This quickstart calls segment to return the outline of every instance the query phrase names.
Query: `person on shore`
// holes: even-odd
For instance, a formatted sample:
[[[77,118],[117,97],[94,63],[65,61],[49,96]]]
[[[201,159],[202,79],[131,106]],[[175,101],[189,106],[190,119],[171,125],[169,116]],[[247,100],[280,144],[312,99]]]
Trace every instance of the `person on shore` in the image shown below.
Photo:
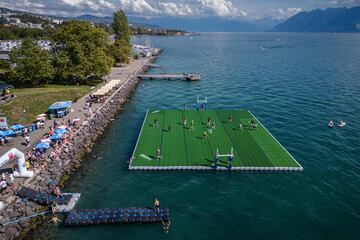
[[[160,212],[160,202],[157,197],[156,197],[154,201],[154,208],[159,214]]]
[[[14,188],[15,185],[14,184],[14,179],[15,181],[13,173],[11,173],[9,174],[10,182],[10,186],[13,190]]]
[[[193,130],[194,130],[194,120],[191,120],[190,129]]]
[[[0,182],[1,192],[3,194],[4,194],[7,188],[7,183],[5,178],[2,178]]]
[[[30,147],[30,137],[31,136],[27,135],[26,134],[25,139],[27,147]]]
[[[62,197],[62,193],[59,185],[57,185],[54,190],[55,195],[58,197]]]
[[[28,128],[26,126],[23,130],[23,134],[25,137],[28,133]]]
[[[157,150],[157,159],[160,159],[161,157],[161,151],[159,147]]]
[[[25,166],[27,170],[30,169],[30,162],[28,159],[25,163]],[[34,165],[34,160],[33,163],[32,165]]]
[[[6,146],[5,139],[5,137],[1,137],[1,144],[2,146]]]

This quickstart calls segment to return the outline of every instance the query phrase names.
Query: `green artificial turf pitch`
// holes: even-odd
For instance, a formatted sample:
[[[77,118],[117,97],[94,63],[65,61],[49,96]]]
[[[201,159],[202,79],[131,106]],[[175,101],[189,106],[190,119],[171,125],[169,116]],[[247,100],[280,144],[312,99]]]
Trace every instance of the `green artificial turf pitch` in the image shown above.
[[[248,111],[244,110],[209,110],[205,111],[185,110],[149,110],[146,115],[129,167],[129,169],[208,169],[212,167],[218,148],[220,154],[228,154],[233,147],[234,157],[232,163],[232,170],[302,170],[301,166],[252,114]],[[224,169],[228,168],[228,162],[227,157],[222,157],[218,166]],[[209,117],[215,124],[215,129],[207,124]],[[251,120],[257,123],[257,128],[251,128],[250,123]],[[161,158],[157,159],[157,149],[160,148]],[[194,129],[190,127],[192,119],[194,122]],[[204,131],[207,132],[208,137],[204,139]],[[243,130],[239,128],[240,121],[243,125]],[[184,127],[183,122],[186,117],[187,123]],[[153,126],[156,118],[158,126]],[[232,121],[228,120],[231,115]]]

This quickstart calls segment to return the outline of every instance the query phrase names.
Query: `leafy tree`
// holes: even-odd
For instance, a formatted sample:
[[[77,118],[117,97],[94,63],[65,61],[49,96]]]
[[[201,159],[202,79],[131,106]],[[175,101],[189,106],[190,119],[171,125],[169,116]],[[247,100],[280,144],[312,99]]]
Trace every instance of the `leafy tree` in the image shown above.
[[[12,40],[16,38],[16,35],[12,32],[10,28],[6,27],[0,26],[0,40]]]
[[[86,22],[74,20],[66,23],[59,27],[54,35],[53,34],[52,40],[54,55],[54,64],[56,71],[56,78],[62,82],[73,83],[84,83],[92,79],[98,79],[109,73],[110,69],[113,64],[113,58],[108,53],[110,41],[109,40],[109,36],[104,29],[95,27]]]
[[[122,10],[117,11],[119,12],[114,13],[112,27],[117,39],[120,39],[126,43],[130,45],[131,42],[130,31],[128,20],[126,15],[124,11]]]
[[[115,36],[115,41],[111,47],[111,52],[115,60],[115,62],[128,62],[128,60],[131,54],[131,35],[130,37],[131,32],[129,26],[128,20],[123,10],[117,11],[119,12],[114,13],[114,19],[112,24],[113,32],[115,33],[116,37]]]
[[[110,48],[110,52],[112,55],[116,63],[117,62],[128,62],[129,57],[131,53],[131,46],[121,39],[116,39],[114,43],[112,44]]]
[[[19,49],[13,49],[10,53],[10,61],[14,66],[11,71],[10,78],[13,84],[23,86],[31,86],[45,84],[52,78],[53,74],[53,68],[51,62],[51,56],[49,51],[43,49],[36,43],[30,39],[25,39]]]

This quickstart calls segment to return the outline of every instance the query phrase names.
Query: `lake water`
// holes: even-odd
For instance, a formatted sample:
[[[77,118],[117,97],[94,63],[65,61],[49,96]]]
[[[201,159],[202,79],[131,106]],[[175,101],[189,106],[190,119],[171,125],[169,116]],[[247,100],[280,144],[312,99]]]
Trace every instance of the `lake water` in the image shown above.
[[[360,34],[355,34],[218,33],[189,37],[149,37],[152,45],[165,49],[156,63],[165,67],[154,71],[174,73],[179,72],[200,72],[203,80],[196,82],[168,81],[143,81],[123,110],[96,143],[92,153],[86,156],[82,169],[74,175],[64,190],[74,192],[82,192],[82,197],[76,208],[94,208],[151,206],[155,196],[159,197],[162,205],[171,208],[171,229],[166,235],[159,224],[141,225],[118,225],[79,227],[63,227],[46,223],[28,235],[27,239],[164,239],[359,239],[360,235]],[[188,172],[131,172],[127,170],[128,161],[131,156],[147,109],[167,109],[180,108],[185,104],[195,106],[197,95],[209,97],[209,108],[224,108],[249,109],[289,151],[304,168],[304,172],[294,173]],[[347,121],[346,127],[329,129],[326,123],[332,119],[336,123],[341,120]]]

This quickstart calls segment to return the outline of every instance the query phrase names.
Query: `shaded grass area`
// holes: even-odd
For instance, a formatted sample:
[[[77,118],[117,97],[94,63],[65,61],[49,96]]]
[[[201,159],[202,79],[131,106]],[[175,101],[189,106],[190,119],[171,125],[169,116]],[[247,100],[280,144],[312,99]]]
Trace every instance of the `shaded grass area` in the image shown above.
[[[221,154],[229,154],[232,147],[234,150],[233,167],[300,167],[292,157],[276,140],[251,113],[245,110],[219,110],[201,111],[163,110],[154,112],[149,111],[144,121],[144,125],[139,137],[139,141],[134,152],[134,158],[132,162],[132,166],[212,166],[218,148]],[[225,157],[220,159],[220,166],[228,166],[227,158]],[[251,128],[249,123],[251,120],[257,123],[257,129]],[[161,151],[161,159],[156,159],[156,152],[159,147]],[[208,119],[215,123],[215,128],[207,125]],[[187,122],[186,126],[183,126],[183,121],[186,117]],[[244,125],[242,131],[239,127],[240,122]],[[158,126],[152,126],[156,119]],[[190,122],[194,120],[194,127],[192,128]],[[204,138],[204,132],[207,132],[208,137]],[[233,121],[228,121],[230,116]]]
[[[0,106],[0,110],[3,116],[6,116],[8,119],[8,124],[19,123],[23,124],[33,122],[38,114],[42,113],[47,111],[48,106],[57,101],[75,101],[90,91],[90,86],[70,86],[52,85],[48,85],[40,88],[31,88],[15,89],[16,99],[12,101]]]

